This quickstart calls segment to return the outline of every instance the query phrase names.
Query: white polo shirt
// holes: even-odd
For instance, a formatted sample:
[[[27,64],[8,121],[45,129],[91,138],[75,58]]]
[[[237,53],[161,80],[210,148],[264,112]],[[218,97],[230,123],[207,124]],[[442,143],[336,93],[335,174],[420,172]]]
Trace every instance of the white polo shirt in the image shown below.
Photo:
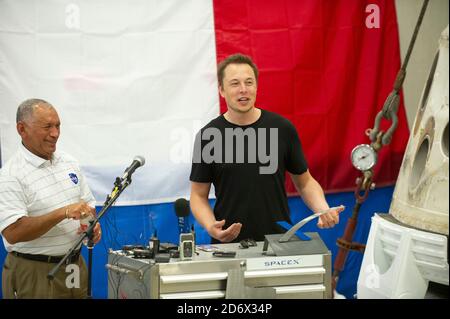
[[[95,208],[95,200],[89,188],[76,160],[67,154],[60,152],[55,152],[51,160],[46,160],[35,155],[21,145],[19,149],[14,155],[0,170],[0,232],[23,216],[40,216],[59,208],[82,200]],[[7,251],[15,251],[23,253],[51,255],[65,255],[79,237],[77,233],[79,226],[79,221],[65,219],[56,225],[42,236],[34,240],[11,245],[3,238],[4,245]]]

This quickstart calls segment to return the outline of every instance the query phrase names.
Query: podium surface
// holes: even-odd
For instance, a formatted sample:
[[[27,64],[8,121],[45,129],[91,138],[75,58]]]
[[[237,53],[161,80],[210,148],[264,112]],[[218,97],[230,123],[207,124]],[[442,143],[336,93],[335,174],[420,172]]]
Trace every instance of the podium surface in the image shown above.
[[[274,298],[323,299],[332,297],[331,284],[331,254],[317,233],[305,233],[312,238],[307,242],[294,239],[282,245],[288,244],[288,249],[280,249],[272,243],[260,241],[257,245],[244,249],[239,247],[239,243],[219,244],[211,245],[222,251],[235,251],[236,255],[232,257],[215,257],[213,253],[200,250],[198,245],[194,255],[191,260],[181,260],[177,258],[171,258],[169,262],[158,263],[153,259],[136,259],[128,252],[119,250],[115,251],[110,249],[108,259],[108,298],[115,299],[191,299],[225,298],[242,299],[270,299]],[[269,235],[271,239],[275,239],[277,235]]]

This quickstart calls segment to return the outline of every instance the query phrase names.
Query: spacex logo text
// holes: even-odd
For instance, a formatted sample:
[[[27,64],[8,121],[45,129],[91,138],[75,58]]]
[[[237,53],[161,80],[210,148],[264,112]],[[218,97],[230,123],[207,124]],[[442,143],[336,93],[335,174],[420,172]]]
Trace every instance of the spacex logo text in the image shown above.
[[[284,260],[278,260],[268,261],[264,262],[264,266],[267,267],[279,266],[296,265],[300,265],[300,260],[298,259],[286,259]]]

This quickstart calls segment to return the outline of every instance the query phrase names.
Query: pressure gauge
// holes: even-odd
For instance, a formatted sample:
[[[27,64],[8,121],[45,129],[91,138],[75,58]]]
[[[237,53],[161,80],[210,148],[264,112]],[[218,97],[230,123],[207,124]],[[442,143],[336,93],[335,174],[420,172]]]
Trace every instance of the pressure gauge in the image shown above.
[[[354,167],[362,171],[370,170],[375,164],[377,160],[377,154],[371,146],[367,144],[360,144],[353,149],[351,153],[351,160]]]

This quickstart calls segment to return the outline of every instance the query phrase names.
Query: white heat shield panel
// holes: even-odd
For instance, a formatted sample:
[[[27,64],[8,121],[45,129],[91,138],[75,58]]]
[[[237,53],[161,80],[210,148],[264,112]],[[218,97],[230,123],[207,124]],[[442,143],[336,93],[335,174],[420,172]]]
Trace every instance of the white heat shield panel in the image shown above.
[[[389,212],[398,220],[408,225],[424,230],[449,235],[449,54],[448,41],[449,31],[448,26],[441,34],[439,42],[439,48],[437,52],[424,89],[421,100],[399,174]]]

